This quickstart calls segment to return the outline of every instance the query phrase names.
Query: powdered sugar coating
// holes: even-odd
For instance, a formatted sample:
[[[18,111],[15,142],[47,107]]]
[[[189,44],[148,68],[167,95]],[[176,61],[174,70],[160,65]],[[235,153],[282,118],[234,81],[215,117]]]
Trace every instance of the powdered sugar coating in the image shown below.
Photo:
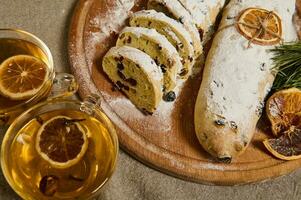
[[[108,57],[119,57],[121,56],[133,61],[135,63],[139,65],[148,75],[150,77],[154,80],[161,82],[163,78],[163,75],[159,67],[158,67],[150,56],[139,50],[131,47],[125,46],[121,46],[123,47],[114,47],[110,49],[106,55]]]
[[[198,28],[202,29],[204,33],[208,32],[210,27],[214,24],[217,16],[219,12],[225,4],[225,0],[179,0],[181,3],[188,11],[191,15]]]

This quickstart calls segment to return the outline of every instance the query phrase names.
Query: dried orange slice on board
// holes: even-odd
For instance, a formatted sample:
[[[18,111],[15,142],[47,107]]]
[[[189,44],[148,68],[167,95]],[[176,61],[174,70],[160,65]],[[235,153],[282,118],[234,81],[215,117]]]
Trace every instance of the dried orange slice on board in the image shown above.
[[[266,112],[269,119],[271,123],[272,131],[276,136],[288,130],[291,126],[300,127],[301,129],[301,90],[300,90],[296,88],[292,88],[290,89],[282,90],[273,94],[268,100],[266,106]]]
[[[263,142],[266,148],[276,157],[283,160],[291,160],[300,159],[301,157],[301,129],[295,128],[297,127],[292,126],[289,130],[283,133],[283,135],[276,139],[268,139]]]
[[[85,119],[72,119],[68,117],[62,116],[57,116],[45,122],[40,128],[37,134],[36,139],[36,144],[35,144],[38,154],[52,166],[56,168],[67,168],[72,166],[78,163],[83,157],[88,147],[88,140],[85,132],[82,126],[79,122]]]
[[[270,11],[260,8],[249,8],[242,11],[238,18],[237,27],[238,31],[252,43],[263,45],[273,45],[277,44],[281,41],[282,31],[282,24],[281,19],[274,11]]]
[[[47,66],[44,62],[37,58],[32,56],[24,55],[18,55],[9,58],[3,62],[0,66],[0,93],[4,96],[9,98],[13,100],[22,100],[27,99],[33,96],[41,89],[45,82],[47,78],[48,73]]]

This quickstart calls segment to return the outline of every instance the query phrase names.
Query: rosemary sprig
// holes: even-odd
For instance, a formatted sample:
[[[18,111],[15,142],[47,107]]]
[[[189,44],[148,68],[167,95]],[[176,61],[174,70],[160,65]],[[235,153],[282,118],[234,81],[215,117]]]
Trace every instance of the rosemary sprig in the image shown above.
[[[276,78],[274,82],[273,89],[277,91],[282,89],[291,88],[293,87],[301,89],[301,42],[291,42],[293,43],[288,43],[278,46],[270,51],[273,52],[274,56],[272,59],[274,63],[274,65],[273,69],[277,71],[278,72]]]

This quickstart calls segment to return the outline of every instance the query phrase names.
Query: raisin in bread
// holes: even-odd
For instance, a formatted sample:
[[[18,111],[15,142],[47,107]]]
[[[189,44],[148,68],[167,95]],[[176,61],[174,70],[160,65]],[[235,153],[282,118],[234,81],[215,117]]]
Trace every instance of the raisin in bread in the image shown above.
[[[161,71],[152,58],[143,52],[137,49],[130,47],[124,46],[120,47],[112,47],[104,57],[102,65],[104,71],[120,90],[122,90],[137,107],[145,113],[152,114],[156,109],[158,105],[162,98],[162,84],[163,76]]]
[[[166,15],[179,21],[180,23],[184,25],[185,29],[190,33],[192,39],[196,57],[198,57],[203,53],[201,38],[193,19],[190,14],[182,5],[178,0],[149,0],[148,3],[148,9],[152,9],[161,12],[165,13]]]
[[[130,19],[130,25],[134,27],[143,27],[155,29],[156,31],[165,36],[168,40],[177,50],[182,59],[183,68],[179,74],[181,78],[187,78],[191,72],[191,68],[194,64],[195,60],[194,55],[194,49],[192,45],[193,43],[192,39],[189,33],[182,24],[160,12],[156,12],[155,10],[143,10],[133,14]]]
[[[141,27],[125,27],[121,32],[117,41],[117,46],[122,46],[124,45],[133,47],[139,49],[147,54],[155,61],[157,65],[161,67],[164,77],[164,92],[168,93],[174,89],[176,85],[177,76],[177,72],[181,70],[183,66],[181,62],[181,58],[175,48],[164,36],[160,34],[154,29],[149,29]]]
[[[214,31],[212,27],[213,27],[216,21],[216,19],[219,13],[223,7],[225,3],[225,0],[178,0],[186,9],[191,15],[194,21],[201,33],[201,37],[202,37],[204,42],[208,41],[212,35]]]

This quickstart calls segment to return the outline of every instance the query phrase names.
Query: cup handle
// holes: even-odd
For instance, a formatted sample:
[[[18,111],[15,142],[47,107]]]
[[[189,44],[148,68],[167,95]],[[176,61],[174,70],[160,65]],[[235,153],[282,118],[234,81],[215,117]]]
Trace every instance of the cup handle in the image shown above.
[[[66,73],[56,73],[50,93],[48,97],[48,99],[60,98],[69,97],[73,95],[77,92],[78,88],[78,84],[73,75]]]
[[[96,94],[91,94],[89,95],[83,99],[82,103],[80,107],[80,110],[83,112],[87,113],[89,115],[93,115],[94,112],[97,107],[100,110],[102,110],[101,105],[102,100],[101,96],[100,96]]]

